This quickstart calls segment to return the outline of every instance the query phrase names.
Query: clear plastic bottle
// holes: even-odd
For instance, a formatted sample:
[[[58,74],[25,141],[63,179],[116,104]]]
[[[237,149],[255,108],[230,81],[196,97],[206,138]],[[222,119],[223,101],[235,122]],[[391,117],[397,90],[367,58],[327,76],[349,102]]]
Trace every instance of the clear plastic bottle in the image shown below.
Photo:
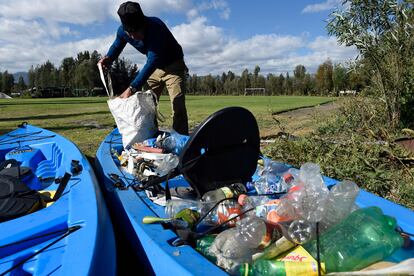
[[[220,203],[215,209],[211,211],[210,215],[207,216],[204,221],[205,224],[214,225],[221,224],[227,221],[226,225],[226,226],[230,227],[234,227],[235,226],[237,221],[241,220],[241,216],[229,221],[228,220],[239,215],[241,215],[242,211],[242,209],[240,205],[234,200],[230,200]]]
[[[264,168],[259,171],[260,178],[255,181],[254,185],[257,193],[260,194],[268,194],[282,192],[287,191],[283,181],[282,176],[290,167],[283,163],[273,161],[267,158],[264,158]]]
[[[329,191],[323,181],[319,165],[312,163],[306,163],[301,166],[299,173],[299,177],[297,185],[298,189],[289,194],[291,203],[298,215],[305,220],[312,222],[317,222],[322,220],[325,209],[325,206]]]
[[[238,198],[238,203],[242,206],[242,210],[245,211],[256,207],[265,204],[271,200],[269,197],[265,196],[248,196],[245,194],[241,194]],[[249,213],[254,213],[254,211],[253,211]]]
[[[167,201],[165,209],[165,212],[169,219],[170,218],[175,218],[177,214],[178,213],[182,210],[185,209],[189,209],[194,210],[200,213],[200,215],[201,215],[205,214],[206,210],[209,210],[212,206],[211,204],[204,202],[195,200],[185,199],[177,199],[173,198],[173,199]]]
[[[266,221],[272,224],[278,224],[282,222],[292,221],[292,220],[296,219],[297,216],[294,208],[289,200],[285,197],[280,200],[278,205],[274,210],[270,210],[267,214],[266,219]]]
[[[327,232],[323,233],[320,238],[320,255],[321,261],[325,263],[327,272],[338,272],[359,270],[371,264],[382,260],[393,253],[397,249],[402,247],[404,241],[400,234],[395,230],[396,226],[396,222],[395,218],[384,215],[381,209],[377,207],[370,207],[359,209],[351,213],[346,219],[330,228]],[[313,240],[307,243],[302,246],[316,259],[316,241]]]
[[[241,183],[235,183],[233,184],[232,184],[227,187],[222,187],[218,189],[206,192],[202,197],[202,201],[215,203],[226,198],[230,198],[239,196],[241,194],[245,194],[247,191],[245,186]]]
[[[275,225],[280,223],[280,221],[291,220],[291,216],[290,216],[285,212],[283,212],[284,208],[281,205],[288,202],[277,199],[273,199],[269,197],[265,196],[248,196],[243,194],[239,196],[238,201],[241,206],[243,212],[250,209],[254,209],[247,213],[247,216],[255,216],[263,219],[271,224]],[[276,213],[280,211],[280,216]]]
[[[267,173],[263,175],[254,183],[257,194],[270,194],[280,192],[280,176],[271,173]]]
[[[253,253],[256,253],[258,248],[262,245],[263,242],[268,240],[267,228],[265,222],[259,218],[253,216],[249,216],[238,222],[236,228],[229,229],[220,233],[216,238],[210,248],[209,253],[215,255],[217,258],[217,265],[218,265],[230,272],[234,272],[237,266],[244,262],[247,262],[251,260]]]
[[[304,220],[293,220],[289,225],[287,229],[287,232],[288,238],[297,244],[301,244],[305,243],[309,241],[314,237],[316,233],[315,230],[315,225],[317,224]]]
[[[325,212],[323,218],[321,222],[321,226],[322,230],[326,230],[331,226],[341,221],[350,214],[353,210],[355,203],[355,199],[358,195],[359,191],[359,187],[353,182],[348,180],[343,181],[338,183],[330,190],[325,207]]]

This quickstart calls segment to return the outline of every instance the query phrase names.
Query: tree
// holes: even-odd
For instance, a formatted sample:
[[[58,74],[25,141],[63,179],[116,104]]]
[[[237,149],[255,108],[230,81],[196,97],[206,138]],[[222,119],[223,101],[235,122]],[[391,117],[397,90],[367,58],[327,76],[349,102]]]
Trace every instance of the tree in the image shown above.
[[[23,78],[23,76],[19,76],[18,82],[17,84],[17,88],[18,92],[25,90],[27,87]]]
[[[252,87],[256,88],[260,88],[265,86],[260,86],[260,84],[258,82],[259,74],[261,69],[260,68],[257,64],[254,69],[253,78],[251,82],[252,86]]]
[[[333,85],[333,89],[337,96],[339,96],[339,91],[345,89],[347,84],[347,69],[340,64],[335,64],[333,71],[333,77],[332,75]]]
[[[67,57],[62,60],[62,63],[60,67],[60,72],[59,76],[60,84],[65,87],[69,87],[73,85],[74,83],[74,74],[76,66],[75,63],[75,59],[72,57]]]
[[[294,90],[300,94],[301,95],[303,95],[304,94],[305,86],[304,80],[306,75],[306,69],[304,65],[297,65],[294,70]]]
[[[413,37],[414,25],[414,5],[412,0],[343,0],[346,9],[333,12],[329,18],[327,28],[330,35],[335,35],[340,43],[349,46],[355,46],[359,51],[362,57],[373,66],[374,70],[372,77],[374,79],[373,84],[378,92],[378,96],[385,102],[388,116],[391,126],[397,126],[402,115],[403,123],[412,122],[414,115],[412,109],[414,102],[414,41]]]
[[[297,65],[294,70],[294,77],[298,79],[304,79],[304,78],[306,74],[306,69],[304,65]]]
[[[250,81],[248,69],[244,69],[246,70],[243,70],[240,81],[241,83],[241,87],[243,92],[245,88],[249,88],[251,87],[251,83]]]
[[[4,93],[9,94],[11,93],[14,83],[14,78],[12,74],[9,74],[7,70],[3,72],[2,77],[2,88]]]
[[[113,64],[111,71],[111,76],[114,92],[116,94],[120,94],[125,91],[124,90],[128,88],[128,87],[132,81],[135,75],[137,68],[132,66],[130,62],[124,58],[121,59],[116,59]],[[95,66],[96,68],[96,64],[95,62]]]
[[[284,80],[284,86],[285,94],[288,95],[292,95],[293,85],[292,79],[291,79],[288,71],[286,74],[285,82]]]
[[[286,92],[284,86],[285,82],[285,78],[282,73],[279,76],[277,83],[276,92],[279,95],[286,94]]]
[[[320,94],[325,95],[327,95],[331,90],[332,92],[333,84],[332,79],[333,67],[332,63],[329,59],[326,61],[318,67],[315,77],[316,83],[316,85],[318,89]]]
[[[29,82],[28,86],[31,88],[35,88],[36,74],[35,70],[32,65],[31,68],[29,70],[28,74]]]

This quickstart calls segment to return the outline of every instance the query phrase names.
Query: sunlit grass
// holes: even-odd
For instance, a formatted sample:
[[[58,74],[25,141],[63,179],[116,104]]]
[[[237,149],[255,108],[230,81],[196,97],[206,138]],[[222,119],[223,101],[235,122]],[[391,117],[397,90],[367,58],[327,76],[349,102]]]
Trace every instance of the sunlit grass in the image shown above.
[[[91,98],[63,98],[41,99],[0,99],[0,134],[8,132],[24,121],[34,125],[54,131],[72,140],[87,156],[94,156],[99,145],[105,136],[110,132],[114,125],[114,121],[107,106],[107,98],[101,97]],[[241,106],[250,110],[255,116],[258,122],[261,133],[268,133],[273,131],[275,122],[272,113],[308,106],[313,106],[334,100],[334,98],[322,97],[276,96],[186,96],[186,101],[189,119],[190,128],[194,127],[215,111],[228,106]],[[168,96],[161,96],[159,110],[166,117],[166,121],[159,126],[169,129],[172,123],[171,114],[171,106]]]

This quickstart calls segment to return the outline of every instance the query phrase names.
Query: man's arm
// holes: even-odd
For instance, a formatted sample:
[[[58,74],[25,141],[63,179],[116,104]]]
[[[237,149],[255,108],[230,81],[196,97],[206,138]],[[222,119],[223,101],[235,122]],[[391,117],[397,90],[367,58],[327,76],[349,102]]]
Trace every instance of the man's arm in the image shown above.
[[[97,63],[101,63],[104,68],[107,69],[112,63],[120,54],[123,50],[126,45],[126,41],[122,36],[121,31],[122,33],[122,27],[120,27],[117,32],[116,38],[115,40],[108,51],[108,53]]]
[[[141,89],[143,85],[155,70],[159,64],[159,57],[155,52],[151,51],[149,51],[147,55],[147,61],[143,68],[139,72],[132,82],[131,81],[131,86],[136,89],[139,90]]]
[[[147,61],[143,68],[140,71],[132,82],[130,86],[118,97],[123,98],[127,98],[131,96],[136,90],[141,90],[143,85],[147,80],[152,73],[154,72],[157,67],[159,58],[155,52],[149,51],[147,57]]]

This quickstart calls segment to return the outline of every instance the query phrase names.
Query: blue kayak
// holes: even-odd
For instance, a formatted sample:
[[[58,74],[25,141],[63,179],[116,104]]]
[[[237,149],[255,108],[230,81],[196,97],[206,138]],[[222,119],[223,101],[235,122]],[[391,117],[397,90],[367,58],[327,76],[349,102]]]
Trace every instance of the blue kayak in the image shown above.
[[[120,164],[114,153],[120,154],[123,150],[121,137],[117,129],[114,129],[101,144],[96,155],[97,173],[108,201],[108,207],[116,212],[115,222],[121,229],[122,233],[126,236],[133,251],[142,264],[148,268],[147,273],[153,273],[157,275],[226,275],[226,273],[188,245],[174,246],[173,241],[178,237],[172,230],[166,229],[161,224],[143,224],[142,219],[146,216],[157,216],[162,218],[166,217],[163,207],[152,202],[144,191],[134,189],[137,183],[132,175],[119,168]],[[377,206],[381,208],[385,214],[395,217],[403,230],[409,233],[414,233],[414,212],[404,207],[361,189],[356,201],[360,207]],[[386,260],[397,262],[414,257],[414,248],[398,250]],[[188,183],[181,175],[169,181],[170,188],[179,186],[188,187]],[[327,177],[323,177],[327,186],[336,184],[337,180]],[[120,178],[116,182],[111,175],[116,175]]]
[[[31,172],[31,176],[21,180],[35,193],[52,198],[47,205],[33,212],[0,222],[0,275],[116,275],[115,239],[111,221],[95,175],[91,166],[86,158],[72,142],[53,132],[27,124],[23,124],[15,130],[0,136],[0,162],[4,163],[13,160]]]

